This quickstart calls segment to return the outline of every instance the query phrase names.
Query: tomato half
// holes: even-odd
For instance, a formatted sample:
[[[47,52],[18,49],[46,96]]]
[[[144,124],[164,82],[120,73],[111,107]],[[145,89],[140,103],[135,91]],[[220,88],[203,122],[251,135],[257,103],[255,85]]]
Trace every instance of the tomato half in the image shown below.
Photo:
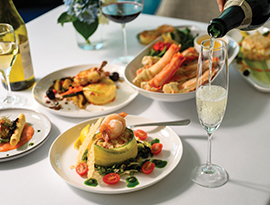
[[[134,131],[135,136],[141,140],[145,140],[147,137],[147,133],[144,131],[139,129]]]
[[[154,169],[155,168],[155,164],[152,162],[148,161],[146,162],[142,165],[142,169],[143,173],[147,174],[151,173]]]
[[[152,153],[156,155],[157,154],[158,154],[162,151],[163,145],[160,143],[154,143],[151,147],[151,149]]]
[[[79,163],[81,164],[77,165],[76,170],[77,174],[79,174],[81,176],[85,175],[87,173],[88,169],[88,168],[87,164],[83,162],[84,163]]]
[[[103,181],[108,184],[113,184],[117,183],[120,179],[120,175],[116,173],[110,173],[108,174],[103,177]]]

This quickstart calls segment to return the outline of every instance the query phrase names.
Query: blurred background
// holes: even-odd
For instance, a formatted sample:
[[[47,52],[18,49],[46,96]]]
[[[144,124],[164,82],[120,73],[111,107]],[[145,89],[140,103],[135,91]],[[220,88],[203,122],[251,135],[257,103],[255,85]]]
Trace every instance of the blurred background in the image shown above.
[[[220,14],[217,3],[217,0],[172,0],[144,0],[144,8],[142,13],[146,14],[164,16],[192,20],[208,23],[210,22],[210,20],[216,17]],[[26,23],[56,7],[63,4],[63,0],[13,0],[14,3],[18,11],[22,17],[25,22]]]
[[[13,0],[13,2],[21,16],[25,22],[26,23],[39,16],[56,7],[63,4],[63,0]],[[154,14],[156,11],[159,5],[162,0],[145,0],[145,4],[144,6],[143,13],[150,14]]]

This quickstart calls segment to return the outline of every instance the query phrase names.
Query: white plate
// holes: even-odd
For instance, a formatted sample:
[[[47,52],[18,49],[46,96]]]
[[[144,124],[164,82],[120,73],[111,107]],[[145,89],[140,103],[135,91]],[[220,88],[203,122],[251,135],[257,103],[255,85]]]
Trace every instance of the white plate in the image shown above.
[[[251,74],[253,73],[251,73],[247,76],[245,76],[241,70],[241,65],[236,63],[236,59],[232,64],[234,67],[243,78],[252,86],[256,89],[261,92],[265,92],[269,93],[270,91],[270,84],[267,84],[260,81]],[[239,30],[231,30],[228,35],[230,36],[238,42],[242,39],[242,36]],[[259,27],[261,28],[251,31],[247,32],[251,34],[258,31],[261,33],[264,33],[270,30],[268,29],[270,28],[263,27]],[[270,70],[270,60],[268,60],[268,67]],[[254,72],[256,72],[255,70]]]
[[[8,109],[1,109],[0,112],[0,116],[8,116],[11,120],[15,120],[21,112],[25,115],[26,119],[26,123],[28,123],[32,125],[34,129],[34,134],[30,141],[28,142],[24,145],[16,149],[5,152],[0,152],[0,162],[11,160],[18,158],[30,153],[40,147],[47,139],[51,131],[51,123],[50,121],[45,115],[29,109],[17,108],[12,108]],[[29,143],[33,143],[33,145],[29,147]]]
[[[35,100],[43,107],[55,114],[68,117],[73,117],[77,118],[84,117],[91,117],[100,115],[104,115],[119,109],[125,106],[133,100],[138,94],[138,92],[127,84],[125,81],[119,81],[115,82],[117,87],[116,92],[116,97],[114,101],[105,105],[98,105],[88,104],[85,109],[79,109],[78,107],[71,103],[66,104],[62,104],[63,109],[57,110],[52,109],[48,107],[48,105],[45,101],[44,97],[47,90],[53,83],[54,80],[61,78],[70,76],[74,76],[81,71],[88,69],[92,67],[99,67],[99,64],[88,64],[84,65],[79,65],[66,68],[56,71],[44,77],[38,81],[34,87],[32,92]],[[104,68],[105,71],[113,72],[117,72],[121,75],[121,71],[124,68],[116,65],[111,65],[107,64]]]
[[[50,149],[49,153],[49,157],[50,163],[55,172],[63,179],[68,183],[73,186],[82,190],[90,192],[107,194],[111,194],[124,193],[136,191],[150,186],[156,183],[168,175],[178,164],[182,156],[183,150],[183,146],[181,141],[179,137],[171,128],[163,126],[146,127],[140,128],[148,132],[148,141],[158,137],[163,145],[163,151],[158,155],[154,156],[155,159],[162,159],[167,161],[168,163],[165,168],[160,169],[156,168],[152,173],[148,175],[141,173],[135,175],[138,180],[140,184],[133,188],[126,188],[125,177],[122,177],[121,181],[113,186],[100,184],[96,187],[92,187],[84,185],[85,178],[81,178],[75,171],[74,168],[72,171],[69,167],[75,164],[76,159],[78,151],[74,149],[73,145],[81,130],[85,126],[90,123],[94,123],[98,119],[91,119],[83,122],[69,129],[63,133],[55,140]],[[154,121],[145,118],[134,116],[129,116],[126,117],[127,125],[150,122]]]
[[[142,58],[149,53],[149,49],[158,41],[163,39],[162,38],[161,36],[154,41],[143,49],[127,66],[125,69],[124,75],[125,79],[128,83],[131,86],[135,89],[142,95],[149,98],[160,101],[169,102],[176,102],[183,101],[191,99],[195,97],[195,91],[184,93],[168,94],[156,92],[148,91],[138,87],[133,84],[133,80],[136,76],[136,71],[140,68],[142,64],[141,63]],[[228,36],[229,41],[228,58],[228,65],[232,62],[238,53],[239,51],[239,46],[237,42],[232,38]],[[197,34],[206,34],[206,30],[199,30],[195,27],[193,26],[182,26],[180,27],[176,27],[181,30],[186,28],[187,27],[191,30],[191,32],[194,36]]]

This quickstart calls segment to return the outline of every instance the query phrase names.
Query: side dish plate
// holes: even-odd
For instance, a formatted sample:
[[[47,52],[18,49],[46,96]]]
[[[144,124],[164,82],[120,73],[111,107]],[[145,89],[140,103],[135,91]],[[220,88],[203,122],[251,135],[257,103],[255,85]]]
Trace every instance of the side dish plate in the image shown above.
[[[265,70],[265,66],[256,63],[256,67],[257,65],[260,67],[253,68],[249,75],[245,76],[241,68],[241,64],[237,64],[236,60],[235,59],[232,63],[233,66],[238,72],[250,85],[256,89],[261,92],[265,92],[270,93],[270,60],[265,60],[262,64],[266,65],[267,70],[266,68]],[[227,34],[237,42],[239,42],[242,38],[242,36],[239,30],[233,30]],[[259,29],[247,32],[251,34],[255,32],[265,33],[265,32],[269,31],[269,28],[263,27],[259,28]]]
[[[165,160],[169,163],[164,168],[160,169],[156,168],[153,172],[147,175],[142,173],[139,173],[135,175],[140,184],[133,188],[127,188],[125,180],[124,175],[118,183],[112,186],[104,184],[100,184],[96,187],[87,186],[84,184],[85,178],[80,177],[75,171],[74,169],[70,169],[70,166],[75,164],[78,151],[74,149],[73,145],[83,127],[90,123],[90,124],[94,123],[97,119],[92,119],[83,122],[69,129],[63,133],[55,140],[50,149],[49,156],[50,163],[55,172],[69,184],[79,189],[90,192],[106,194],[113,194],[133,192],[150,186],[158,182],[172,172],[173,170],[179,163],[183,153],[183,147],[180,137],[170,128],[165,126],[143,127],[142,129],[148,133],[148,139],[151,140],[158,137],[163,145],[163,152],[153,158]],[[153,121],[145,118],[134,116],[128,116],[126,117],[127,125],[142,123],[154,122]]]
[[[45,115],[35,111],[29,109],[17,108],[14,108],[10,109],[1,109],[0,112],[0,116],[8,116],[11,120],[15,120],[21,112],[25,115],[26,119],[26,123],[27,123],[33,126],[34,130],[34,134],[30,141],[25,144],[22,146],[16,149],[4,152],[0,152],[0,162],[2,162],[12,160],[26,155],[39,148],[48,138],[51,131],[51,123],[50,121]]]
[[[81,71],[86,70],[92,67],[99,67],[99,64],[88,64],[84,65],[79,65],[65,68],[54,72],[44,77],[37,82],[33,89],[32,93],[34,98],[40,105],[54,114],[63,116],[76,118],[87,117],[91,117],[100,115],[104,115],[119,109],[125,106],[133,100],[138,94],[138,92],[127,84],[124,80],[115,82],[117,88],[116,91],[116,97],[114,101],[109,103],[105,105],[98,105],[88,104],[85,109],[80,109],[72,103],[62,104],[63,108],[64,109],[56,110],[49,108],[49,104],[45,103],[45,94],[48,88],[52,85],[54,80],[70,76],[74,76]],[[104,68],[105,71],[114,72],[118,72],[121,78],[123,67],[115,65],[106,65]]]

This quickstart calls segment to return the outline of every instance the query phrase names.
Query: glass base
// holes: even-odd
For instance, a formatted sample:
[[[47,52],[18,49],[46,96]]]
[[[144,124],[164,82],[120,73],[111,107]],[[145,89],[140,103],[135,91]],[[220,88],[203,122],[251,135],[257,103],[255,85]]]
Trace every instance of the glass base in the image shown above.
[[[13,94],[13,95],[7,98],[7,97],[0,98],[0,108],[17,108],[21,107],[26,104],[27,100],[27,99],[21,96],[18,96]]]
[[[126,66],[124,65],[126,65],[134,59],[134,57],[132,56],[128,56],[124,57],[125,56],[121,57],[120,57],[116,59],[114,59],[112,63],[118,65]]]
[[[212,165],[211,169],[209,169],[205,164],[195,167],[192,171],[190,176],[192,180],[196,183],[201,186],[208,187],[218,187],[224,185],[228,180],[228,176],[227,171],[217,165]]]
[[[103,46],[103,42],[98,43],[94,44],[89,44],[81,42],[83,43],[80,43],[78,42],[79,49],[80,48],[84,50],[98,50],[102,48]]]

